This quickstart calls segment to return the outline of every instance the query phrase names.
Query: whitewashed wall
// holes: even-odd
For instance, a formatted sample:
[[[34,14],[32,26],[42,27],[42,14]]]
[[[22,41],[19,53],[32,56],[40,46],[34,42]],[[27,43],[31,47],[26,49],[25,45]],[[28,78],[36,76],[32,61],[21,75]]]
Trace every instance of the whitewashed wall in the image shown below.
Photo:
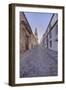
[[[47,48],[47,43],[48,43],[48,49],[54,50],[54,51],[57,51],[58,50],[58,41],[56,41],[56,38],[58,40],[58,35],[56,35],[56,29],[58,29],[56,28],[56,24],[59,24],[56,22],[58,20],[58,15],[57,14],[54,14],[54,15],[50,23],[52,28],[53,27],[52,30],[51,30],[51,28],[49,28],[49,26],[47,27],[47,31],[43,37],[43,43],[44,45],[42,45]],[[52,41],[52,47],[50,47],[50,41]],[[50,30],[51,30],[51,38],[49,36],[50,36]],[[48,42],[47,42],[47,37],[46,36],[48,35]],[[55,24],[55,26],[53,27],[54,24]],[[56,24],[55,24],[56,23]]]
[[[55,30],[56,32],[56,27],[55,25],[51,32],[52,34],[52,38],[50,39],[50,37],[48,42],[49,42],[48,48],[52,50],[57,51],[58,49],[58,41],[54,41],[58,38],[57,36]],[[52,41],[52,47],[50,47],[50,40]]]

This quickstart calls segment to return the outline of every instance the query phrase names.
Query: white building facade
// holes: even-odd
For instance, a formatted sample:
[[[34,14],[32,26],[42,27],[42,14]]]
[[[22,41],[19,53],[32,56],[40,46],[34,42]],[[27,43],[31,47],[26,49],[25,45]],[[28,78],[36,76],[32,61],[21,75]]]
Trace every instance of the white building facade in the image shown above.
[[[44,47],[55,51],[58,51],[58,14],[54,13],[52,16],[48,26],[45,33],[44,34],[42,38],[41,44],[43,45],[41,46],[45,46]]]

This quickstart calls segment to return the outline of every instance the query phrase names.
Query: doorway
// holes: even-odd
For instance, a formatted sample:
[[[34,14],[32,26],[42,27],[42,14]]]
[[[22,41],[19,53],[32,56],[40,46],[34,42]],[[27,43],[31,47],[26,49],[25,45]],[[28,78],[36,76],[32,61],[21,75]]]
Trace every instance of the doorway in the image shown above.
[[[29,36],[26,35],[25,46],[26,46],[26,50],[30,49],[29,48]]]

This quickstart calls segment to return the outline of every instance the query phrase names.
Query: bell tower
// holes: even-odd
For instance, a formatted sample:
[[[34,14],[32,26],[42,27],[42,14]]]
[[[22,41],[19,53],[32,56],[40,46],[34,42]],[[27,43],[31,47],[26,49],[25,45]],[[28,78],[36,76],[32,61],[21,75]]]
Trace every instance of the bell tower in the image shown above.
[[[38,42],[38,35],[37,28],[35,28],[35,36]]]

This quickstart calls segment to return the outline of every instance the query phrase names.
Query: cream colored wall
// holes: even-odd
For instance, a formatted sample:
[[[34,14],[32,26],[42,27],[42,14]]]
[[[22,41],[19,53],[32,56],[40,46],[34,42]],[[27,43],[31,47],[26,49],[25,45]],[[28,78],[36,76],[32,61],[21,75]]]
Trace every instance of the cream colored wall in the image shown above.
[[[20,25],[20,52],[23,53],[26,51],[26,44],[25,46],[26,42],[26,37],[27,35],[29,39],[28,40],[28,44],[27,42],[28,48],[29,49],[34,48],[38,43],[37,39],[32,32],[29,32],[29,31],[31,31],[30,27],[29,29],[30,29],[28,32],[28,27],[27,29],[28,26],[26,26],[29,25],[26,19],[27,18],[25,18],[23,13],[20,13],[20,22],[23,21],[25,21],[23,22],[28,24],[27,25],[25,24],[25,26],[22,22]]]
[[[24,28],[21,27],[20,32],[20,51],[22,54],[25,50],[25,33]]]
[[[38,42],[36,37],[32,34],[31,37],[31,43],[33,47],[33,48],[38,45]]]

